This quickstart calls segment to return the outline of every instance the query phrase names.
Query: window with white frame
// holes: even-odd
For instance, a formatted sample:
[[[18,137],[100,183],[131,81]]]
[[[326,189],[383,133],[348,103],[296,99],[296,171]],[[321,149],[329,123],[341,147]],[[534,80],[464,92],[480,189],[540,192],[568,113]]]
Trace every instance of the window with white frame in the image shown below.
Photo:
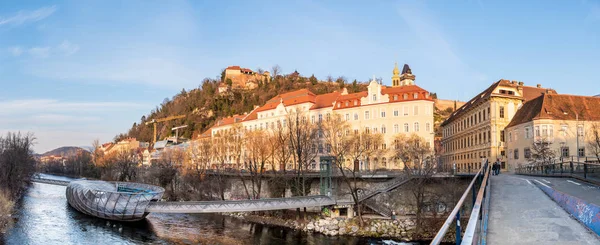
[[[393,114],[395,117],[399,116],[399,112],[398,109],[394,109]]]
[[[577,131],[579,137],[584,136],[584,129],[582,125],[578,125],[577,127]]]
[[[414,93],[413,96],[414,99],[417,99],[418,97],[418,93]]]
[[[408,94],[403,94],[403,99],[406,100],[408,99]]]
[[[408,116],[409,115],[409,111],[408,106],[404,106],[403,108],[403,112],[404,116]]]
[[[540,137],[540,130],[539,126],[536,126],[534,127],[535,131],[535,137]]]
[[[385,125],[382,125],[381,128],[381,132],[382,134],[386,134],[386,129]]]
[[[350,120],[350,115],[351,114],[347,113],[345,115],[345,120],[348,121]]]
[[[399,125],[398,124],[394,124],[394,133],[399,133]]]
[[[530,127],[525,127],[525,138],[528,139],[531,137],[530,132]]]
[[[548,127],[547,125],[543,125],[541,126],[542,132],[542,137],[548,137]]]
[[[430,123],[426,123],[426,132],[430,132],[431,128],[430,127]]]
[[[386,113],[385,110],[381,110],[380,115],[381,113],[381,118],[385,118],[386,117]]]
[[[365,110],[364,115],[365,120],[366,120],[370,119],[370,112],[368,111],[366,111]]]
[[[419,107],[415,105],[413,109],[414,113],[414,115],[418,115],[419,113],[419,109],[418,111]]]
[[[566,136],[568,128],[568,125],[564,124],[562,125],[561,126],[561,134],[562,136]]]
[[[414,131],[417,132],[419,131],[419,124],[420,123],[416,122],[414,124]]]
[[[409,132],[409,124],[408,123],[404,123],[404,132]]]
[[[354,113],[354,120],[359,120],[359,118],[358,113]]]

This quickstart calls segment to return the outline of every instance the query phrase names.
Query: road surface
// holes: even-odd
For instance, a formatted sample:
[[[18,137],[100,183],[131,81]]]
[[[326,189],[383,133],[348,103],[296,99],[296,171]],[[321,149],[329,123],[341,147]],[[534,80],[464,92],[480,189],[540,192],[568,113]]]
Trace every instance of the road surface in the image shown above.
[[[503,244],[600,244],[600,239],[597,235],[573,218],[531,182],[539,178],[504,174],[491,177],[491,200],[487,242],[492,245]],[[557,185],[566,186],[563,182],[557,181]],[[582,187],[571,184],[580,188]]]

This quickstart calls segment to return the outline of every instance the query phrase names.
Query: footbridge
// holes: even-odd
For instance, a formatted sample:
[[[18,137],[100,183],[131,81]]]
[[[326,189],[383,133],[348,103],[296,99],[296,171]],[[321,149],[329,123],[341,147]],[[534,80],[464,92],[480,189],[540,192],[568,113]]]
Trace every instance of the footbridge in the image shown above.
[[[306,207],[318,207],[335,205],[336,201],[332,197],[321,195],[284,198],[272,198],[251,200],[201,201],[167,202],[158,201],[163,197],[164,189],[160,187],[144,184],[128,182],[112,182],[89,180],[64,181],[38,177],[31,178],[31,182],[67,186],[66,192],[67,200],[72,207],[83,213],[100,218],[123,221],[134,221],[143,219],[150,213],[209,213],[258,211],[292,209]]]

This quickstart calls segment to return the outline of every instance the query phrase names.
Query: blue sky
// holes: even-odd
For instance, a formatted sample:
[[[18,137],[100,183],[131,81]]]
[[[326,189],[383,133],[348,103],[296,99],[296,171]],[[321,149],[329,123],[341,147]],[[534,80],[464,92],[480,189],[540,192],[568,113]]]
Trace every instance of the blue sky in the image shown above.
[[[65,145],[85,146],[97,139],[103,142],[124,131],[167,97],[171,97],[183,88],[190,89],[198,87],[204,77],[217,77],[221,69],[230,65],[268,70],[277,63],[286,74],[297,69],[302,74],[324,78],[329,75],[364,80],[376,75],[389,85],[394,62],[409,64],[417,78],[416,83],[446,99],[467,100],[499,78],[522,81],[529,85],[541,84],[555,89],[560,93],[591,95],[600,94],[600,0],[530,1],[492,1],[480,0],[446,1],[270,1],[68,1],[0,1],[0,132],[15,131],[34,132],[37,137],[36,151],[41,152]]]

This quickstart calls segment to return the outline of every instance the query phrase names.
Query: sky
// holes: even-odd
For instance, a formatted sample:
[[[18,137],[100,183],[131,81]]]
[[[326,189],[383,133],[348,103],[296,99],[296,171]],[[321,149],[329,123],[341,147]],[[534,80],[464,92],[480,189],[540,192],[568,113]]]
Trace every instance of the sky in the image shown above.
[[[344,76],[349,80],[365,81],[374,76],[383,78],[384,84],[390,85],[394,63],[409,64],[416,77],[416,84],[438,94],[438,98],[466,101],[499,79],[518,80],[532,86],[540,84],[566,94],[595,95],[600,93],[600,0],[515,1],[511,0],[402,1],[205,1],[0,1],[0,132],[33,132],[37,140],[33,150],[40,153],[62,146],[90,146],[95,139],[105,142],[111,141],[116,134],[124,132],[163,101],[181,91],[199,87],[204,78],[216,78],[222,69],[231,65],[268,70],[278,64],[284,73],[297,71],[306,76],[313,74],[319,78]]]

